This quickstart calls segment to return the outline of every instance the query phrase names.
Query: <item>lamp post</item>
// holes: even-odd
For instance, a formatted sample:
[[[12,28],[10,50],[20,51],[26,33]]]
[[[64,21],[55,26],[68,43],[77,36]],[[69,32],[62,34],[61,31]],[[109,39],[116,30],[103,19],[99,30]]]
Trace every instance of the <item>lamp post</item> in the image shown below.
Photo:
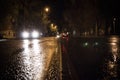
[[[42,23],[44,27],[43,26],[44,30],[45,35],[46,33],[49,34],[50,32],[49,23],[50,25],[49,13],[50,15],[50,7],[48,6],[44,6],[42,9],[41,14],[42,12]]]

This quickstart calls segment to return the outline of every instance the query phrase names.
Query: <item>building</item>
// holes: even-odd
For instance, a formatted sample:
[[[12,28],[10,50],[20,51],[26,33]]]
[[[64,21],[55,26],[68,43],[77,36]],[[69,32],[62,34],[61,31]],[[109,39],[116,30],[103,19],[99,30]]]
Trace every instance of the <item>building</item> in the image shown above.
[[[10,38],[15,38],[15,31],[14,31],[10,28],[0,31],[1,34],[3,38],[12,39]]]

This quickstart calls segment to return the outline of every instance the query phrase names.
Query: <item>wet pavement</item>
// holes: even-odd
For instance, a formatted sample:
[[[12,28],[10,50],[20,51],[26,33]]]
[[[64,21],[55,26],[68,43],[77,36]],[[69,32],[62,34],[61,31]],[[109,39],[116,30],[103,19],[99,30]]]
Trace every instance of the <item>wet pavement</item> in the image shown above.
[[[120,64],[120,38],[117,36],[111,36],[107,37],[83,37],[71,38],[67,39],[67,38],[62,39],[62,56],[63,60],[64,60],[62,65],[63,67],[63,80],[120,80],[120,68],[119,70]]]
[[[108,37],[86,37],[70,38],[58,39],[54,37],[48,37],[39,39],[35,39],[15,40],[0,40],[0,80],[120,80],[120,53],[120,38],[117,36],[110,36]]]
[[[57,60],[59,60],[59,56],[57,59],[53,57],[57,57],[59,52],[60,52],[59,47],[58,49],[58,44],[57,39],[53,37],[48,37],[50,38],[33,39],[27,40],[1,40],[0,43],[0,76],[0,80],[46,80],[44,79],[49,80],[45,77],[49,78],[50,77],[54,78],[54,80],[58,80],[60,78],[56,77],[57,74],[58,76],[60,75],[59,71],[60,66],[59,63],[61,62]],[[55,76],[53,76],[54,74]],[[50,80],[52,79],[48,79]],[[54,71],[55,70],[57,71]]]

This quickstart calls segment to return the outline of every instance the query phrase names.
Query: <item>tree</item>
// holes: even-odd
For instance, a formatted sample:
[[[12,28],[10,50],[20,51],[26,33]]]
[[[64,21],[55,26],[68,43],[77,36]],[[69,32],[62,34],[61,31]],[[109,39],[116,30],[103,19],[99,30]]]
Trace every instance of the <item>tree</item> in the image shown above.
[[[70,31],[74,30],[74,29],[78,31],[83,32],[90,31],[91,29],[95,29],[96,22],[97,23],[98,23],[100,16],[98,9],[98,2],[95,0],[72,0],[67,2],[69,3],[68,5],[66,2],[65,6],[67,4],[66,9],[64,13],[64,18],[66,22],[67,24],[68,22],[68,27],[70,28],[67,28],[71,30]]]

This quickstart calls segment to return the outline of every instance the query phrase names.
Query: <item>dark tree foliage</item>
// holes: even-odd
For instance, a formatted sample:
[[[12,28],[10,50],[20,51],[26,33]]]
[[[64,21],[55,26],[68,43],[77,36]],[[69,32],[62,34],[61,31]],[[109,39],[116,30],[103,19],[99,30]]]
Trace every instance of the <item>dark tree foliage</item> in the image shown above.
[[[120,10],[119,12],[120,7],[119,0],[99,0],[99,10],[101,15],[105,18],[106,22],[106,34],[108,34],[107,31],[108,33],[108,28],[111,29],[110,32],[112,34],[120,34],[120,26],[119,28],[120,24]],[[115,33],[113,33],[114,31],[113,26],[114,28],[113,22],[114,18],[116,18],[115,25]]]
[[[97,26],[99,30],[101,28],[105,30],[106,33],[108,33],[108,28],[111,28],[112,31],[113,25],[113,19],[114,17],[117,18],[116,23],[116,31],[118,32],[117,30],[119,29],[118,22],[120,18],[119,6],[119,2],[118,1],[120,0],[64,0],[65,9],[64,14],[64,16],[65,22],[68,23],[64,26],[68,27],[68,29],[72,31],[74,29],[76,29],[81,32],[89,31],[90,29],[94,29],[94,31],[96,26]]]
[[[74,29],[79,31],[81,32],[90,31],[92,28],[94,31],[97,24],[98,28],[106,28],[106,32],[107,32],[109,27],[113,28],[113,19],[114,17],[117,18],[116,27],[117,25],[116,30],[118,30],[119,25],[120,21],[119,3],[118,1],[120,0],[0,0],[0,30],[5,29],[8,27],[12,27],[15,30],[22,30],[26,28],[34,28],[39,29],[44,31],[45,30],[45,26],[47,26],[51,23],[54,23],[58,25],[60,31],[62,27],[62,29],[67,29],[70,31],[74,30]],[[43,9],[46,5],[50,6],[50,13],[48,14],[45,14]],[[47,17],[45,16],[47,15]]]
[[[71,29],[72,30],[74,28],[76,28],[80,31],[86,31],[92,29],[90,28],[94,28],[97,21],[97,19],[99,16],[98,12],[99,13],[97,9],[98,8],[96,0],[70,0],[72,1],[67,1],[69,3],[64,5],[66,5],[66,9],[64,13],[64,16],[65,20],[68,24],[68,25]],[[66,3],[66,0],[65,0],[65,4]]]
[[[43,9],[45,6],[41,0],[1,0],[0,5],[1,3],[0,7],[1,5],[0,9],[2,13],[0,13],[1,15],[0,17],[2,18],[0,19],[2,22],[0,23],[4,25],[2,27],[5,29],[7,29],[7,27],[12,27],[12,29],[15,29],[13,30],[18,31],[26,29],[32,29],[32,28],[40,30],[40,29],[43,30],[44,30],[44,28],[48,21],[49,23],[49,20],[47,18],[43,19],[44,17],[44,9]],[[9,26],[10,25],[12,26]]]

